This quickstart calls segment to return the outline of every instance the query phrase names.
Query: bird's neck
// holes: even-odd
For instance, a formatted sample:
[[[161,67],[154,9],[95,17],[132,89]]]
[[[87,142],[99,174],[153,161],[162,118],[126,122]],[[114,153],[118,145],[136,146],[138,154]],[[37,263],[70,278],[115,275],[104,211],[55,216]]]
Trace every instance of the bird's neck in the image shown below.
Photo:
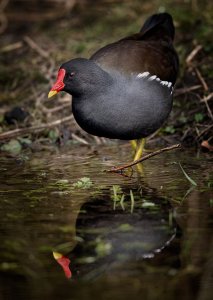
[[[74,95],[72,95],[76,98],[89,98],[93,97],[95,98],[99,96],[100,95],[106,94],[110,88],[112,88],[114,82],[112,77],[106,72],[104,72],[98,76],[97,76],[94,78],[91,77],[91,79],[89,83],[81,84],[81,89]]]

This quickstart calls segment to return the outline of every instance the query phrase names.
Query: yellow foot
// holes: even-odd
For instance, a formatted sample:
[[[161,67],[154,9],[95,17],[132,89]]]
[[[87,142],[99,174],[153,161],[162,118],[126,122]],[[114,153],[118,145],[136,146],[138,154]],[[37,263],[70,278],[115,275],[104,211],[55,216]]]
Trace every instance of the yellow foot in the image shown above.
[[[142,138],[144,139],[140,139],[142,140],[140,141],[135,154],[134,161],[140,159],[143,153],[144,149],[145,142],[145,138]]]

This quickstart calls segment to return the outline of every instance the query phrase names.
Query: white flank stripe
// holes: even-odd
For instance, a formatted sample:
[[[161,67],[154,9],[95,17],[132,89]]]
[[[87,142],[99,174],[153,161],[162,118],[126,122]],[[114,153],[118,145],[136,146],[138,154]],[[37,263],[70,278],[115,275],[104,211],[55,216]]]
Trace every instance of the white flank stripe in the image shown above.
[[[154,75],[152,76],[147,80],[151,81],[156,79],[157,77],[158,76]]]
[[[158,82],[162,85],[167,87],[170,88],[172,87],[172,83],[167,81],[163,81],[155,75],[150,76],[152,75],[148,72],[142,72],[144,73],[140,73],[135,77],[138,78],[147,78],[148,76],[148,81],[154,81],[154,80]]]
[[[137,76],[137,78],[143,78],[148,76],[151,74],[149,72],[145,72],[143,73],[139,73]]]

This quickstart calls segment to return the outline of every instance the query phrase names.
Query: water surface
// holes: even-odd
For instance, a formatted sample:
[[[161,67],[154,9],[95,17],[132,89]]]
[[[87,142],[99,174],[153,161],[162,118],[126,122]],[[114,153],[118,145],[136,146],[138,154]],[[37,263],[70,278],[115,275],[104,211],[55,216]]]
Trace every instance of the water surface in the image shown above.
[[[128,299],[211,299],[213,259],[210,254],[213,253],[212,233],[212,191],[211,158],[205,154],[180,150],[160,155],[145,162],[140,173],[135,168],[132,178],[103,172],[107,168],[130,159],[131,155],[129,146],[118,146],[101,146],[94,150],[77,146],[72,150],[60,151],[56,150],[52,153],[42,153],[19,158],[1,158],[0,173],[0,214],[1,224],[0,243],[1,255],[0,262],[1,292],[3,299]],[[65,273],[59,262],[53,258],[53,251],[70,260],[70,274]],[[179,166],[179,161],[187,174],[198,184],[194,187],[185,177]]]

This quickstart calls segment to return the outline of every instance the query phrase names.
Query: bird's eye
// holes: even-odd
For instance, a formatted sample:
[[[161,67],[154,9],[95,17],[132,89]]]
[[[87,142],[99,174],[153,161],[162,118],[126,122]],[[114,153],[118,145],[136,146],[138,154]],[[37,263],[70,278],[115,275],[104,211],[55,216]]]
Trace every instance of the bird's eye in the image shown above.
[[[72,71],[69,75],[70,78],[71,76],[71,78],[76,74],[73,72]]]

